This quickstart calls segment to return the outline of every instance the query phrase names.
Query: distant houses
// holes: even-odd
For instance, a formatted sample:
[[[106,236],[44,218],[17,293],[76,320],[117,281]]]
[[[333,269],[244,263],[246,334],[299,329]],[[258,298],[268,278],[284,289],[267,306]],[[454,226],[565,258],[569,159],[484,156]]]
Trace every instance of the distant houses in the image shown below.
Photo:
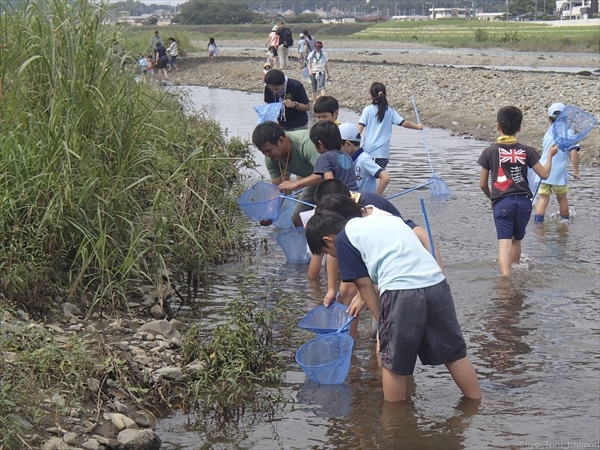
[[[556,7],[555,16],[561,20],[580,20],[591,19],[598,15],[599,9],[599,4],[598,0],[556,0]]]

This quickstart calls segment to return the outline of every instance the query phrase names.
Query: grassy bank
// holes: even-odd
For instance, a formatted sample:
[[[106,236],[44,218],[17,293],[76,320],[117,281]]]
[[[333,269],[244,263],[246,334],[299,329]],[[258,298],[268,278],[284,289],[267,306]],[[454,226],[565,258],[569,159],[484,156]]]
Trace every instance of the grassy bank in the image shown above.
[[[122,306],[132,294],[131,282],[159,282],[167,266],[198,273],[212,261],[221,260],[240,235],[235,224],[237,188],[241,167],[251,163],[249,146],[236,140],[226,141],[217,123],[202,117],[186,117],[179,101],[159,88],[135,81],[135,60],[127,49],[121,30],[102,26],[103,6],[80,1],[72,5],[60,0],[48,0],[25,5],[19,10],[7,10],[0,25],[1,90],[0,147],[0,240],[3,250],[0,255],[0,292],[4,301],[18,304],[31,311],[42,311],[51,306],[56,291],[67,299],[91,298],[91,306]]]
[[[505,22],[470,20],[437,20],[429,21],[388,22],[375,24],[356,23],[350,24],[290,24],[295,37],[306,28],[315,36],[322,39],[347,38],[365,41],[385,40],[403,42],[416,42],[436,46],[451,48],[459,48],[463,47],[476,49],[495,48],[524,51],[593,52],[600,52],[600,30],[594,26],[581,26],[555,27],[546,22]],[[164,36],[175,35],[183,36],[188,41],[208,42],[208,38],[223,39],[266,39],[271,27],[267,25],[209,25],[187,26],[176,25],[159,29]],[[126,35],[132,40],[136,40],[143,34],[142,44],[148,45],[155,27],[130,27]]]
[[[593,26],[580,26],[556,27],[544,22],[527,23],[515,22],[501,22],[466,20],[437,20],[433,21],[391,22],[377,24],[350,36],[356,39],[390,40],[404,42],[419,42],[435,46],[455,48],[459,47],[478,48],[486,48],[497,47],[511,50],[534,51],[553,51],[566,52],[570,51],[587,52],[600,52],[600,28]]]

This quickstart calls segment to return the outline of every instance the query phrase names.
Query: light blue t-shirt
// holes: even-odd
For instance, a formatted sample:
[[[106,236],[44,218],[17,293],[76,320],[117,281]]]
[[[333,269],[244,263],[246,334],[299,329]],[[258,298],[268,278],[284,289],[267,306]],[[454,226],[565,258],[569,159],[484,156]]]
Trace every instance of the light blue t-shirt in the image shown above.
[[[445,279],[438,264],[432,255],[425,249],[416,235],[411,229],[401,218],[394,216],[372,215],[362,218],[351,219],[337,236],[335,242],[342,281],[351,281],[368,276],[379,288],[381,293],[390,290],[401,290],[425,288],[439,283]]]
[[[377,188],[377,178],[383,169],[379,165],[375,163],[372,157],[366,153],[361,148],[351,155],[354,162],[356,183],[360,192],[376,192]]]
[[[374,104],[371,104],[363,109],[361,116],[358,124],[362,124],[365,128],[362,134],[363,141],[362,146],[367,153],[373,158],[389,158],[390,154],[390,142],[392,131],[392,125],[402,125],[404,118],[396,111],[392,108],[388,106],[382,122],[380,123],[377,117],[378,106]]]
[[[541,180],[539,176],[536,175],[535,182],[559,186],[566,186],[568,183],[567,168],[567,164],[569,160],[570,151],[560,151],[560,149],[552,159],[552,166],[549,177],[545,180]],[[543,139],[543,150],[541,158],[539,162],[543,165],[546,163],[549,149],[555,141],[553,135],[552,126],[550,126],[547,131]],[[574,146],[574,149],[578,149],[578,146]]]

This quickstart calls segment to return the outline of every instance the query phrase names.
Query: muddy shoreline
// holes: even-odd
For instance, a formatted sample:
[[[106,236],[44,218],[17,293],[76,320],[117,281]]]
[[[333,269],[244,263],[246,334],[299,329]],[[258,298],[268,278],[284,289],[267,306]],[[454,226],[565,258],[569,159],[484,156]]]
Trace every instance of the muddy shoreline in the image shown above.
[[[547,106],[558,101],[579,106],[600,118],[600,80],[597,54],[512,52],[496,50],[436,49],[420,44],[398,44],[391,42],[331,41],[325,43],[325,51],[329,45],[330,71],[333,82],[327,85],[328,94],[337,98],[341,106],[359,112],[369,101],[369,85],[377,80],[387,86],[389,103],[409,120],[416,121],[410,95],[415,97],[421,119],[427,126],[448,129],[454,134],[489,141],[496,138],[495,116],[501,106],[516,105],[524,111],[523,131],[518,135],[520,141],[539,149],[548,125],[546,117]],[[265,58],[260,42],[245,40],[220,41],[221,55],[212,62],[202,53],[189,54],[178,61],[181,72],[171,74],[170,82],[179,85],[197,85],[262,93],[262,64]],[[593,165],[600,165],[600,131],[597,126],[582,143],[581,163]],[[310,81],[302,77],[296,58],[285,71],[288,76],[302,81],[310,93]],[[543,72],[545,67],[590,68],[578,73],[556,72]],[[483,66],[502,66],[542,68],[537,71],[505,70],[487,68]]]

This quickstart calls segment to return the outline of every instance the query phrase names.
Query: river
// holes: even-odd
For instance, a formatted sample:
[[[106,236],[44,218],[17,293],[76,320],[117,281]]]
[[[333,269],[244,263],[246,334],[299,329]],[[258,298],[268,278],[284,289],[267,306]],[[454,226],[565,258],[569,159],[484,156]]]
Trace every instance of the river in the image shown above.
[[[495,230],[488,200],[480,190],[477,158],[487,143],[453,136],[446,130],[426,128],[425,134],[437,175],[446,181],[454,196],[446,203],[434,202],[426,189],[393,199],[403,216],[423,224],[418,198],[424,196],[433,233],[439,244],[470,358],[480,379],[484,397],[480,405],[463,400],[445,368],[417,365],[408,401],[397,404],[384,403],[367,319],[361,318],[350,374],[344,386],[317,386],[305,381],[304,375],[290,355],[284,389],[296,401],[270,417],[246,417],[225,427],[215,427],[192,415],[176,414],[158,422],[156,429],[165,449],[439,449],[598,448],[600,437],[600,346],[599,319],[600,205],[598,201],[599,171],[596,167],[581,166],[582,180],[570,183],[569,201],[575,213],[571,223],[560,223],[550,215],[559,209],[552,197],[544,226],[530,222],[523,244],[523,257],[509,282],[499,276]],[[252,260],[213,267],[209,284],[185,311],[208,327],[213,327],[228,298],[244,286],[245,272],[255,273],[258,280],[251,288],[272,298],[287,294],[295,298],[290,305],[298,319],[322,300],[327,283],[306,281],[306,266],[286,264],[282,252],[274,242],[277,230],[250,224],[252,236],[272,242],[268,252],[261,252]],[[227,135],[248,139],[257,121],[252,107],[263,102],[260,94],[195,87],[187,88],[194,108],[203,108],[225,128]],[[395,127],[392,139],[392,157],[388,170],[392,179],[385,194],[389,195],[424,182],[431,176],[420,132]],[[358,122],[358,114],[342,109],[339,120]],[[258,153],[256,179],[267,174]],[[298,331],[298,342],[309,340],[310,334]]]

